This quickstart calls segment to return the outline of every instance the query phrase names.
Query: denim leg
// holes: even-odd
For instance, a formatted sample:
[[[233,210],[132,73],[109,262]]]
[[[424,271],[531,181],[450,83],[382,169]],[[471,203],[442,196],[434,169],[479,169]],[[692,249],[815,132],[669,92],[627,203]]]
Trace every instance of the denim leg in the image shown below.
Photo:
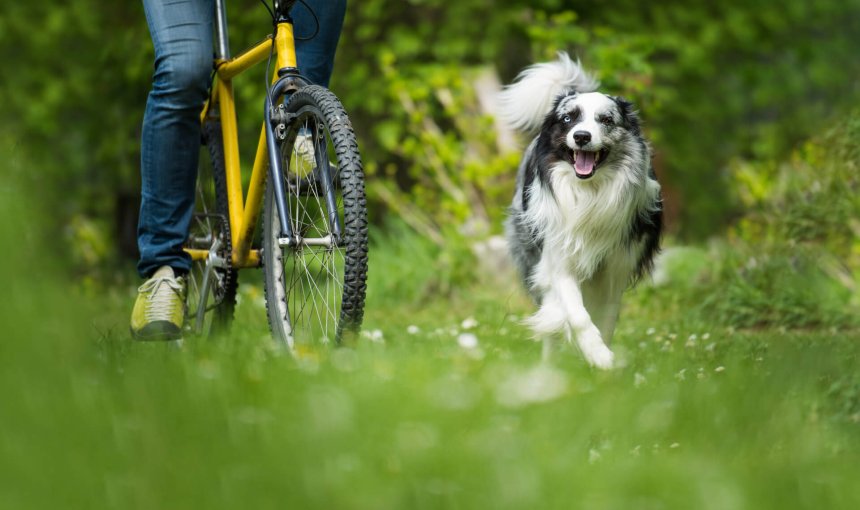
[[[302,74],[313,83],[328,87],[333,68],[335,53],[343,24],[346,8],[346,0],[306,0],[319,22],[319,32],[311,40],[299,40],[313,35],[317,25],[313,15],[303,3],[299,2],[293,7],[290,14],[293,18],[295,27],[297,62]]]
[[[155,52],[155,60],[152,89],[148,96],[142,129],[141,156],[142,197],[138,233],[140,256],[138,271],[142,277],[149,277],[159,266],[168,265],[182,274],[190,269],[190,258],[182,249],[193,213],[196,177],[201,135],[199,115],[207,94],[212,68],[213,46],[212,42],[213,0],[142,0]]]

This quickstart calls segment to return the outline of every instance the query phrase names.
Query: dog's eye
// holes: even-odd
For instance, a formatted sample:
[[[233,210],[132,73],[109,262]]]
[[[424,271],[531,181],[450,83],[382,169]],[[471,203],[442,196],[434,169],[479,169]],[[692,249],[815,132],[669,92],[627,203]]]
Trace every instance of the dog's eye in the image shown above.
[[[611,126],[615,123],[614,122],[613,118],[609,116],[604,116],[599,119],[599,122],[606,126]]]
[[[565,115],[562,120],[563,120],[563,122],[567,123],[571,122],[572,119],[571,118],[569,115]]]

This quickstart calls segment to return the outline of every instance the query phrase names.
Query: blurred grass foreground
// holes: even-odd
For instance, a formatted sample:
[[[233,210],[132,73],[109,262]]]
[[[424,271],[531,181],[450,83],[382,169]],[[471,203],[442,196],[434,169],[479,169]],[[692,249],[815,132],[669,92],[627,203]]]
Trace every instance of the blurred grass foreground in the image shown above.
[[[495,2],[492,10],[481,2],[351,2],[334,84],[359,128],[374,220],[367,314],[361,340],[348,349],[317,345],[297,361],[269,339],[258,274],[242,274],[236,322],[230,335],[207,341],[189,337],[181,346],[131,343],[126,326],[136,286],[123,244],[136,185],[136,140],[151,60],[140,5],[75,0],[58,7],[4,1],[0,48],[11,60],[38,64],[0,71],[9,98],[0,108],[0,239],[4,240],[0,268],[0,508],[337,508],[860,509],[860,172],[857,39],[858,2],[659,2]],[[547,366],[520,320],[534,309],[501,260],[497,238],[519,153],[484,106],[485,93],[533,60],[549,57],[562,46],[598,70],[607,89],[637,101],[654,145],[673,224],[653,279],[628,293],[613,346],[623,365],[610,372],[591,371],[569,346]],[[263,8],[250,1],[230,5],[237,48],[252,40],[266,22]],[[76,47],[66,59],[49,59],[62,42]],[[45,80],[48,69],[65,73],[63,80]],[[238,99],[258,111],[257,95]]]

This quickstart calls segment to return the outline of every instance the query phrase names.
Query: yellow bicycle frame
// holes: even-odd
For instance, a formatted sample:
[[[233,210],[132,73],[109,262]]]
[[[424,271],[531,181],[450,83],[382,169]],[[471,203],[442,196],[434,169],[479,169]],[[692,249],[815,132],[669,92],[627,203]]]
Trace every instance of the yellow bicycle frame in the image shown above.
[[[279,22],[273,41],[271,36],[237,56],[226,60],[215,60],[216,75],[210,98],[201,114],[201,122],[205,122],[212,114],[214,105],[218,105],[221,120],[232,249],[232,264],[234,268],[260,266],[260,252],[250,248],[259,216],[266,182],[268,159],[265,126],[262,128],[253,165],[247,196],[243,196],[239,151],[237,122],[232,79],[252,67],[267,60],[273,52],[276,59],[276,69],[293,68],[297,67],[293,26],[290,22]],[[210,252],[200,249],[185,249],[194,260],[206,260]],[[274,72],[273,83],[278,79],[278,74]]]

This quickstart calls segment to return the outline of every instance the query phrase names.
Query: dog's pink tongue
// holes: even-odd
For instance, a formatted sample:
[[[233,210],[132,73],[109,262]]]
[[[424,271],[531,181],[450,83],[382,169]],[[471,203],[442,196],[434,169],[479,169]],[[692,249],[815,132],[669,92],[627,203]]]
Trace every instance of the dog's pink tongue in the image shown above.
[[[587,175],[591,174],[594,168],[596,156],[597,152],[583,151],[575,151],[575,171],[581,175]]]

